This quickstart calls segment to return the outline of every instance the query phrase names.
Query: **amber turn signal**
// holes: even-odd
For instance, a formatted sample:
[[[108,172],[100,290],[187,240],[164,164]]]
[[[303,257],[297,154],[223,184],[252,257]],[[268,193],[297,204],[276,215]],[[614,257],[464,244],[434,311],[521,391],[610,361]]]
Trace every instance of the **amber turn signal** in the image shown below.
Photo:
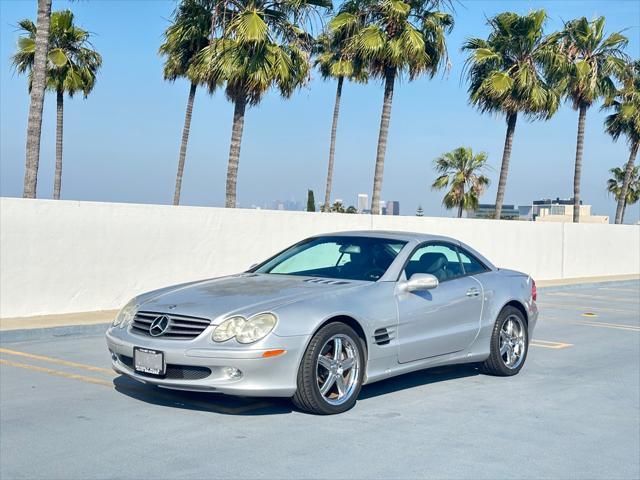
[[[263,358],[266,358],[278,356],[283,354],[287,351],[283,349],[275,349],[273,350],[269,350],[264,352],[262,355]]]

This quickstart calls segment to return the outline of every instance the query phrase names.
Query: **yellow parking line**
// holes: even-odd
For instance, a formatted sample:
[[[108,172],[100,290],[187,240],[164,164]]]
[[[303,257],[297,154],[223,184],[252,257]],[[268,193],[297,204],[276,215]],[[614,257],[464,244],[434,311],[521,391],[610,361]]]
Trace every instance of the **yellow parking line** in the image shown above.
[[[17,351],[4,348],[0,348],[0,353],[11,355],[19,356],[31,359],[38,360],[70,367],[78,368],[90,371],[105,373],[110,375],[114,375],[113,370],[84,364],[60,359],[41,355],[32,354],[25,352]]]
[[[60,371],[44,367],[27,364],[4,359],[0,359],[0,364],[41,372],[56,376],[82,381],[88,383],[106,386],[113,387],[113,383],[108,381],[96,378]]]
[[[632,325],[619,324],[600,322],[594,322],[583,321],[579,322],[574,322],[575,324],[580,325],[600,327],[607,328],[618,329],[623,330],[640,332],[640,327]]]
[[[0,364],[20,368],[26,369],[64,378],[82,381],[88,383],[116,388],[112,382],[101,379],[57,370],[35,365],[28,364],[0,358]],[[113,376],[117,374],[112,370],[46,356],[33,354],[2,348],[0,348],[0,353],[8,354],[76,368],[103,373],[107,373]],[[228,414],[241,414],[256,410],[270,405],[269,403],[263,402],[258,402],[253,404],[235,407],[229,407],[217,406],[213,403],[189,401],[189,404],[197,405],[206,410]],[[166,391],[161,393],[166,395]]]
[[[530,342],[530,346],[540,347],[544,348],[557,349],[569,348],[574,345],[572,344],[562,342],[558,342],[539,340],[533,340]]]

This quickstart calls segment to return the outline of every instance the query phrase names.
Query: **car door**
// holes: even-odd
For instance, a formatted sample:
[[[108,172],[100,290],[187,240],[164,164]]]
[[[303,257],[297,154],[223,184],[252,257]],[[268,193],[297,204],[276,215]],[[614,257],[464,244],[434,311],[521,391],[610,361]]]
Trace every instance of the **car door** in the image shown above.
[[[440,283],[435,289],[409,292],[397,292],[396,297],[399,321],[398,328],[398,361],[404,363],[463,350],[471,344],[479,331],[483,299],[481,284],[471,276],[466,275],[455,245],[441,242],[431,242],[422,245],[415,249],[406,265],[402,276],[407,278],[416,273],[427,273],[435,275]]]

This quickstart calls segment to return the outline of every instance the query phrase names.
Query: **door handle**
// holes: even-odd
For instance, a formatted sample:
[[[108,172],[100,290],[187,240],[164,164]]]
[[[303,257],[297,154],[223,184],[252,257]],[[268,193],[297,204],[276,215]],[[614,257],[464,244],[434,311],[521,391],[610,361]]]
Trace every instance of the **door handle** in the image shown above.
[[[480,291],[476,288],[471,288],[466,292],[466,296],[471,297],[475,297],[480,295]]]

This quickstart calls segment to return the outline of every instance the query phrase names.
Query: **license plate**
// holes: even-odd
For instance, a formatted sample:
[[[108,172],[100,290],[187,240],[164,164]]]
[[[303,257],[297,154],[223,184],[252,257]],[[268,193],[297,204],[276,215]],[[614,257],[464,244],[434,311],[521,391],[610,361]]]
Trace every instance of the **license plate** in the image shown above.
[[[133,354],[135,372],[140,372],[148,374],[161,376],[165,374],[164,352],[138,347],[134,347]]]

